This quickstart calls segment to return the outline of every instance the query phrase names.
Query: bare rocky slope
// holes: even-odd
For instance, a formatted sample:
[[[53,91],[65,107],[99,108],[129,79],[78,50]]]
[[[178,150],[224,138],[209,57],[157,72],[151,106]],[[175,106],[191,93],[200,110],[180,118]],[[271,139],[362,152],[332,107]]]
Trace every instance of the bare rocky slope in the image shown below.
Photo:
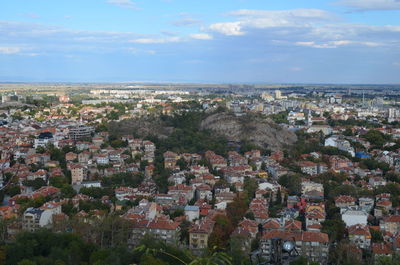
[[[241,117],[237,117],[230,113],[223,112],[213,114],[204,119],[201,124],[201,128],[211,130],[218,134],[226,137],[231,141],[239,142],[243,140],[254,144],[263,148],[266,148],[273,151],[278,151],[295,143],[297,140],[296,134],[281,127],[269,119],[265,119],[252,115],[246,115]]]
[[[150,135],[156,136],[160,138],[166,138],[172,133],[174,128],[166,126],[164,122],[157,118],[153,117],[148,117],[146,118],[142,118],[128,119],[118,122],[110,122],[109,126],[109,130],[111,134],[119,136],[127,135],[131,135],[133,134],[143,138]]]
[[[226,137],[230,141],[252,143],[262,148],[268,149],[272,151],[279,151],[291,145],[297,141],[296,134],[281,127],[269,119],[262,118],[252,114],[239,117],[227,112],[219,112],[206,116],[200,123],[200,129],[212,131],[217,135]],[[110,122],[109,126],[109,130],[111,134],[119,136],[126,135],[135,135],[142,138],[151,135],[156,136],[161,139],[169,136],[176,129],[157,117],[143,117],[141,118],[129,119],[118,122]]]

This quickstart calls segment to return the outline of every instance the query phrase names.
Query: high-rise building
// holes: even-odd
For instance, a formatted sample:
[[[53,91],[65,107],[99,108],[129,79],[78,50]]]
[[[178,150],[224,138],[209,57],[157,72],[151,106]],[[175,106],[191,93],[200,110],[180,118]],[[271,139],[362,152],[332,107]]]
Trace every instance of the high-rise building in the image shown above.
[[[93,131],[94,133],[94,128],[90,126],[80,125],[76,127],[71,127],[69,130],[69,135],[70,139],[77,140],[87,137],[90,137],[92,133]]]
[[[280,90],[276,90],[274,91],[275,97],[275,99],[281,99],[282,97],[281,91]]]

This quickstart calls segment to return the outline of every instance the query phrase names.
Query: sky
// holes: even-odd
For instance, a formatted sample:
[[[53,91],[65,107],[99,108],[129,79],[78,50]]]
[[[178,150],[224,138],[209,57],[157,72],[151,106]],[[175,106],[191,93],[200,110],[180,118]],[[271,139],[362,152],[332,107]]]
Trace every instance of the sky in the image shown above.
[[[323,83],[346,84],[400,84],[400,0],[173,0],[0,0],[0,81],[49,82],[107,82],[158,81],[208,83]]]

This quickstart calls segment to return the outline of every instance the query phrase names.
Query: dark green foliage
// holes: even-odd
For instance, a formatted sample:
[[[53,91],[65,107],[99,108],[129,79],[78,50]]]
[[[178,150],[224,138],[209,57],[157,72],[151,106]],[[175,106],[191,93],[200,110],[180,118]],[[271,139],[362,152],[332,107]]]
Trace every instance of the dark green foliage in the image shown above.
[[[344,132],[343,131],[343,135],[348,136],[353,136],[353,133],[351,129],[350,128],[346,128]]]
[[[176,165],[180,167],[180,170],[187,170],[188,168],[188,163],[182,158],[181,158],[177,161]]]
[[[25,232],[19,235],[14,243],[11,243],[6,246],[6,253],[7,257],[6,262],[7,265],[27,264],[46,265],[46,264],[53,265],[63,264],[67,265],[86,264],[101,265],[99,264],[110,265],[126,265],[135,263],[135,257],[134,253],[123,246],[105,249],[99,249],[99,247],[92,244],[85,243],[78,235],[72,234],[56,234],[45,230],[32,233]]]
[[[23,233],[18,236],[16,242],[7,245],[6,249],[7,257],[6,264],[16,264],[24,259],[32,261],[38,264],[54,264],[56,260],[60,260],[67,264],[78,264],[81,262],[88,262],[89,254],[93,251],[94,246],[84,243],[78,236],[71,234],[55,234],[48,231],[40,231],[33,233]]]
[[[248,203],[255,197],[255,193],[258,188],[258,186],[257,181],[253,178],[246,177],[244,181],[244,187],[243,185],[244,191],[244,192],[247,198],[246,198]]]
[[[400,183],[400,174],[398,173],[391,172],[391,173],[386,174],[385,176],[387,180],[393,182]]]
[[[79,210],[84,210],[85,212],[89,212],[92,210],[102,210],[107,212],[110,210],[110,206],[106,204],[104,204],[99,200],[94,200],[92,201],[80,201],[79,204]]]
[[[71,216],[77,212],[77,210],[71,202],[67,202],[69,203],[62,204],[62,212],[69,216]]]
[[[43,186],[46,186],[46,182],[42,179],[40,178],[36,178],[38,179],[30,180],[26,180],[24,181],[24,185],[32,187],[35,191],[36,190]]]
[[[287,115],[288,117],[288,111],[282,111],[284,112],[280,112],[276,114],[269,115],[269,119],[270,117],[275,123],[279,124],[284,123],[288,124]]]
[[[127,146],[127,142],[120,139],[116,139],[112,141],[111,140],[110,145],[114,148],[118,148],[125,147]]]
[[[385,172],[387,172],[390,168],[390,167],[387,163],[378,161],[373,159],[363,159],[360,164],[361,164],[360,166],[364,168],[368,168],[370,170],[374,170],[379,168],[380,169]]]
[[[51,177],[49,180],[49,185],[59,188],[60,188],[64,187],[62,186],[69,183],[68,182],[66,178],[62,176],[58,176],[54,177]]]
[[[350,118],[346,120],[336,120],[328,119],[328,123],[329,125],[334,127],[337,126],[357,126],[369,128],[377,128],[381,127],[381,124],[368,121],[364,120],[355,120],[354,118]]]
[[[116,187],[123,186],[136,187],[141,184],[144,178],[143,174],[139,173],[134,174],[132,173],[118,173],[120,174],[115,174],[110,177],[106,177],[102,179],[102,185],[106,187]]]
[[[336,241],[340,241],[344,236],[346,228],[345,223],[340,219],[330,219],[332,220],[327,220],[323,222],[322,223],[322,232],[327,233],[331,242]]]
[[[298,257],[300,258],[295,259],[295,260],[290,262],[289,265],[319,265],[319,263],[317,262],[309,261],[306,257],[302,256]]]
[[[178,209],[174,211],[172,211],[169,215],[171,219],[173,219],[180,216],[183,216],[185,213],[183,209]]]
[[[381,147],[387,142],[391,139],[391,137],[390,135],[386,135],[379,131],[375,130],[369,130],[363,137],[373,145],[373,146],[381,148],[379,147]]]
[[[283,175],[285,176],[281,176],[278,181],[280,185],[284,186],[288,191],[289,195],[296,195],[300,194],[301,190],[301,177],[298,175]]]
[[[372,236],[371,241],[374,243],[379,242],[383,242],[383,236],[381,231],[373,229],[369,229],[371,234],[371,238]]]
[[[71,185],[67,184],[64,184],[61,188],[61,193],[63,198],[71,198],[75,196],[76,194],[76,192]]]
[[[400,184],[396,183],[390,183],[386,185],[378,187],[375,191],[375,194],[387,193],[391,194],[391,198],[390,199],[394,207],[400,206]]]
[[[214,151],[218,154],[224,154],[228,151],[227,146],[227,141],[225,138],[217,136],[211,132],[200,128],[201,121],[206,117],[205,113],[197,111],[190,111],[186,112],[178,113],[172,116],[162,116],[161,118],[166,124],[166,125],[174,128],[173,133],[168,138],[161,140],[153,139],[158,148],[163,153],[168,150],[178,153],[201,153],[210,150]]]
[[[10,195],[8,196],[12,197],[20,193],[20,187],[15,185],[11,185],[13,186],[8,186],[5,191],[5,194]]]
[[[113,189],[109,188],[90,187],[89,188],[85,187],[83,187],[80,189],[80,193],[87,195],[93,198],[98,199],[102,198],[104,196],[109,196],[110,198],[114,196],[114,192]]]

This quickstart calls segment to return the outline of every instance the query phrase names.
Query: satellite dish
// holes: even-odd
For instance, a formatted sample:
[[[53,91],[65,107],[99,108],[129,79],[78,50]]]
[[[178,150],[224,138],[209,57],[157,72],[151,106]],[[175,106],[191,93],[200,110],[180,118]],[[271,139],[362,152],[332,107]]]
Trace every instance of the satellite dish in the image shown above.
[[[293,242],[291,241],[288,241],[284,242],[284,243],[282,247],[285,252],[289,252],[290,253],[294,248],[295,247]]]

